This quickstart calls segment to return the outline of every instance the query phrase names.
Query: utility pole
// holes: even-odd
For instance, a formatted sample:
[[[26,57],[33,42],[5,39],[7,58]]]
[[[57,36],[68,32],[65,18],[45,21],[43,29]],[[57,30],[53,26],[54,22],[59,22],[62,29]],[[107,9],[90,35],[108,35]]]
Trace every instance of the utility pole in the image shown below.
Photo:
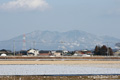
[[[110,56],[108,44],[109,44],[109,42],[105,42],[107,43],[107,56]]]
[[[15,57],[15,40],[13,40],[13,51]]]
[[[24,33],[23,38],[23,50],[26,50],[26,35]]]

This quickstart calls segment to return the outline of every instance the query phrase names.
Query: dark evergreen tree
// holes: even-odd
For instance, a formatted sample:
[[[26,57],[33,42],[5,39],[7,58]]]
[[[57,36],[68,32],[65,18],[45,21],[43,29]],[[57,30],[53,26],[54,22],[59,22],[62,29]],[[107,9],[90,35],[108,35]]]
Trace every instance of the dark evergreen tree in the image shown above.
[[[113,52],[111,48],[109,46],[109,55],[112,56],[113,56]]]
[[[112,56],[113,54],[113,52],[111,48],[109,46],[109,48],[105,45],[101,46],[103,47],[97,46],[96,46],[94,51],[94,55],[98,55],[107,56]]]
[[[103,45],[100,50],[100,55],[105,55],[103,56],[108,55],[107,53],[107,49],[106,45]]]
[[[94,51],[94,55],[100,55],[100,46],[96,46]]]

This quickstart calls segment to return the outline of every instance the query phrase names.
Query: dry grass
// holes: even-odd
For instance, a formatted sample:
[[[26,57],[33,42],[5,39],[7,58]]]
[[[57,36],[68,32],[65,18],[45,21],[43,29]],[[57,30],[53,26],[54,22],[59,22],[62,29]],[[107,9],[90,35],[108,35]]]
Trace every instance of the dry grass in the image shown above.
[[[0,61],[0,64],[60,64],[73,65],[86,64],[120,64],[120,61]]]
[[[120,80],[120,76],[118,75],[112,75],[108,76],[110,75],[103,75],[105,76],[98,75],[100,76],[96,75],[98,76],[2,76],[1,75],[0,80]]]

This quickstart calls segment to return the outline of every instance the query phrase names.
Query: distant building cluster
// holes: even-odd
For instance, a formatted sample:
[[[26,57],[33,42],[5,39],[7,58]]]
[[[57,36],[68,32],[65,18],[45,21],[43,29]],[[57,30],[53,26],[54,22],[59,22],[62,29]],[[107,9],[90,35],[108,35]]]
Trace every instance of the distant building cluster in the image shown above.
[[[0,50],[0,55],[3,56],[52,56],[50,57],[55,56],[55,57],[68,56],[86,56],[84,55],[88,56],[86,55],[92,55],[93,53],[91,51],[87,50],[78,50],[74,51],[60,50],[40,50],[40,51],[36,49],[23,50],[14,52],[7,50],[4,49]]]
[[[77,50],[73,51],[61,50],[45,50],[31,49],[27,50],[13,51],[13,52],[9,50],[5,50],[5,49],[0,50],[0,55],[3,56],[48,56],[52,57],[52,56],[56,57],[67,56],[83,56],[87,57],[94,56],[119,56],[120,54],[120,50],[113,50],[109,47],[108,47],[105,45],[101,46],[96,46],[94,50]]]

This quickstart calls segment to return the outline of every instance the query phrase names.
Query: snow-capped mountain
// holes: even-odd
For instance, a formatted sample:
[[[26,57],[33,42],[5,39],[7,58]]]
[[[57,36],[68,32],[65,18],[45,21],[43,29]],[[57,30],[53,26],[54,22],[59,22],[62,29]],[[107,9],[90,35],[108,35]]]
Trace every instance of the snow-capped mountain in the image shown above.
[[[49,31],[36,31],[29,33],[26,34],[25,41],[24,45],[26,45],[26,49],[35,48],[41,50],[72,50],[89,49],[94,49],[96,45],[103,45],[103,44],[107,45],[111,47],[114,47],[115,43],[120,41],[120,39],[114,38],[115,37],[103,36],[99,36],[85,32],[83,31],[74,30],[65,32]],[[3,49],[3,48],[13,50],[13,45],[15,46],[16,50],[21,50],[23,46],[23,35],[21,35],[19,36],[14,38],[10,40],[4,41],[3,40],[0,44],[0,48]]]

